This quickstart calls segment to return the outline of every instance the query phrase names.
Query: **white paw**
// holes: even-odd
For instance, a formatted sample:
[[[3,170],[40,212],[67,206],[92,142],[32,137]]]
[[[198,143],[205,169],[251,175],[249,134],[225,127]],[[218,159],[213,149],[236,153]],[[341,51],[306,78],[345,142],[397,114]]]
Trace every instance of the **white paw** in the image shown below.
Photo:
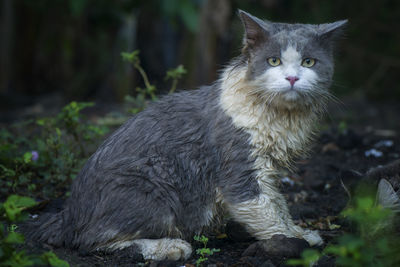
[[[166,259],[171,260],[178,260],[183,259],[185,260],[189,258],[192,252],[191,244],[183,240],[179,239],[161,238],[163,239],[139,239],[132,242],[139,246],[142,255],[145,260],[157,260],[157,261]]]
[[[168,243],[166,250],[165,248],[166,253],[166,257],[167,259],[176,261],[177,260],[183,259],[185,260],[189,258],[192,252],[192,250],[191,246],[188,242],[178,239],[171,239]]]
[[[310,246],[321,245],[324,243],[318,232],[319,231],[304,230],[304,232],[302,236],[310,245]]]

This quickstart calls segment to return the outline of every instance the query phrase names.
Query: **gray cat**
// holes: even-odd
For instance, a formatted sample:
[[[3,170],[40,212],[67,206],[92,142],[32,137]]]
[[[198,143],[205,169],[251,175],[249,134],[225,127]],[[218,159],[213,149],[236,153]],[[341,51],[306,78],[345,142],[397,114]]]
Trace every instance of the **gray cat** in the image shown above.
[[[334,67],[332,56],[335,39],[340,33],[346,21],[318,25],[274,23],[261,20],[243,11],[238,11],[245,28],[244,45],[241,55],[228,65],[217,82],[193,91],[186,91],[166,96],[129,120],[108,138],[89,159],[73,183],[70,197],[60,213],[43,216],[37,223],[38,227],[33,234],[34,239],[53,245],[90,250],[100,249],[113,250],[132,247],[142,254],[145,259],[187,259],[192,253],[191,245],[185,240],[190,240],[224,210],[234,219],[245,226],[248,232],[259,240],[266,240],[277,234],[305,239],[311,245],[322,244],[322,240],[317,232],[303,229],[293,223],[285,200],[277,188],[279,170],[292,167],[292,159],[305,153],[313,135],[313,126],[325,107]]]

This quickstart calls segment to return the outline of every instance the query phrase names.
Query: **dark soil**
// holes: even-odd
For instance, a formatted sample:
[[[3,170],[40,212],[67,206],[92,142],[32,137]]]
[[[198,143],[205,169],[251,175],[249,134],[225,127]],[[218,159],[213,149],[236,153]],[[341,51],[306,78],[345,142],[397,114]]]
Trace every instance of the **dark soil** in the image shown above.
[[[360,112],[359,116],[353,116],[352,128],[343,127],[339,131],[338,127],[330,127],[322,131],[316,143],[310,158],[299,160],[297,164],[298,169],[292,174],[288,174],[282,179],[281,188],[288,201],[291,213],[296,223],[302,226],[319,231],[326,244],[349,229],[349,225],[340,217],[340,213],[349,201],[349,195],[358,181],[365,178],[370,171],[394,161],[400,158],[400,138],[396,130],[400,130],[391,124],[390,130],[382,128],[382,119],[377,112],[369,115],[352,106],[354,113]],[[298,240],[291,241],[278,236],[272,245],[276,251],[268,254],[254,240],[250,238],[240,226],[229,221],[227,227],[223,228],[217,233],[209,233],[208,248],[217,248],[221,250],[211,256],[204,266],[282,266],[290,254],[279,253],[288,247],[289,242],[295,246],[290,252],[298,253],[308,245]],[[198,257],[194,251],[191,258],[185,261],[177,262],[166,261],[160,262],[146,262],[138,255],[134,255],[129,251],[122,251],[112,254],[107,254],[98,252],[92,253],[55,248],[34,244],[30,242],[27,250],[36,251],[53,249],[59,257],[66,260],[73,266],[195,266],[195,262]],[[334,258],[324,258],[317,264],[321,266],[334,266]],[[384,119],[396,123],[400,120],[394,112],[394,116]],[[378,180],[380,174],[376,173],[369,178]],[[194,241],[192,243],[194,250],[201,246]],[[364,116],[367,120],[362,121],[356,119]],[[334,111],[331,118],[337,119]],[[391,106],[392,109],[398,110],[398,107]],[[393,171],[399,173],[399,169]],[[337,120],[335,125],[340,124]]]

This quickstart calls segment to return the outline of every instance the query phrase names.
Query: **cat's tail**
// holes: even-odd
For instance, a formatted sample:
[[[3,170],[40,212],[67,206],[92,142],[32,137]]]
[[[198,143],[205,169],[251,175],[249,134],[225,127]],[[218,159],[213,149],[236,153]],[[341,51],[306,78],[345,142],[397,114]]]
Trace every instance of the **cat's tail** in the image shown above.
[[[63,246],[65,240],[64,236],[63,223],[63,211],[56,213],[46,213],[35,219],[31,219],[25,223],[22,230],[26,238],[31,241],[35,242],[46,243],[53,246],[58,247]]]

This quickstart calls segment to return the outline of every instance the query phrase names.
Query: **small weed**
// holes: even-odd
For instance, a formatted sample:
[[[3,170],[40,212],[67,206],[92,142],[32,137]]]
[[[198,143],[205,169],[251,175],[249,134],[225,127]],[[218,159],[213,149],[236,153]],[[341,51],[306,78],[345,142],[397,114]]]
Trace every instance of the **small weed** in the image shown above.
[[[133,108],[128,109],[128,112],[135,114],[141,111],[146,107],[148,103],[147,99],[153,101],[157,100],[156,93],[157,89],[155,85],[151,84],[146,73],[142,67],[140,61],[139,54],[139,50],[136,50],[130,53],[126,52],[122,52],[121,55],[124,61],[131,63],[135,69],[139,72],[144,82],[145,88],[137,87],[136,90],[136,95],[137,96],[133,97],[129,95],[125,96],[125,101],[129,106],[133,106]],[[172,80],[171,89],[170,87],[169,93],[173,93],[176,89],[178,82],[182,77],[183,75],[187,73],[186,69],[180,64],[177,68],[168,70],[166,74],[165,80]]]
[[[183,76],[183,75],[187,73],[187,72],[183,65],[179,65],[177,68],[168,70],[165,78],[166,82],[168,80],[172,80],[172,84],[170,89],[169,92],[170,94],[174,92],[176,89],[178,82]]]
[[[127,61],[132,64],[135,69],[139,72],[144,82],[145,88],[137,87],[136,90],[137,93],[136,97],[128,96],[124,97],[126,102],[132,104],[134,108],[129,111],[134,114],[139,112],[144,109],[147,105],[146,100],[149,96],[152,101],[155,101],[157,98],[155,93],[157,89],[155,86],[151,84],[146,73],[142,67],[139,56],[140,50],[136,50],[130,53],[126,52],[122,52],[121,55],[124,61]]]
[[[21,266],[44,266],[65,267],[69,267],[68,263],[60,259],[52,252],[47,252],[41,255],[28,255],[22,250],[17,250],[17,246],[24,243],[24,236],[16,231],[17,227],[14,223],[25,220],[28,215],[24,212],[27,208],[35,206],[36,202],[32,199],[27,197],[23,197],[15,195],[10,195],[4,203],[0,203],[0,266],[20,267]],[[6,225],[10,225],[7,228]]]
[[[23,122],[0,130],[0,195],[17,194],[43,198],[59,197],[63,195],[78,172],[89,154],[93,152],[105,133],[109,131],[107,127],[96,125],[85,119],[81,112],[85,108],[92,106],[92,103],[85,103],[71,102],[62,109],[60,113],[56,116]]]
[[[317,262],[320,258],[321,257],[321,253],[318,251],[314,249],[305,249],[301,254],[301,258],[299,259],[291,259],[287,260],[286,264],[290,266],[299,266],[308,267],[313,266],[313,264]]]
[[[348,125],[346,121],[344,120],[340,121],[340,122],[337,127],[338,127],[338,130],[340,134],[345,134],[348,130]]]
[[[346,233],[338,238],[334,244],[329,244],[322,252],[312,249],[305,250],[302,254],[300,259],[290,259],[285,263],[289,265],[293,265],[312,266],[313,263],[317,262],[322,255],[331,255],[336,257],[336,262],[337,266],[359,267],[386,266],[400,266],[400,239],[390,226],[392,211],[375,204],[374,197],[370,196],[356,196],[353,207],[349,207],[341,213],[346,218],[356,227],[356,231],[352,233]]]
[[[207,248],[208,238],[203,235],[200,236],[196,235],[195,237],[194,235],[194,240],[199,242],[203,244],[203,247],[196,250],[196,254],[200,257],[196,260],[196,266],[198,266],[202,265],[202,263],[208,260],[208,256],[210,256],[214,254],[215,252],[219,252],[221,250],[219,249],[211,248],[213,249]]]

